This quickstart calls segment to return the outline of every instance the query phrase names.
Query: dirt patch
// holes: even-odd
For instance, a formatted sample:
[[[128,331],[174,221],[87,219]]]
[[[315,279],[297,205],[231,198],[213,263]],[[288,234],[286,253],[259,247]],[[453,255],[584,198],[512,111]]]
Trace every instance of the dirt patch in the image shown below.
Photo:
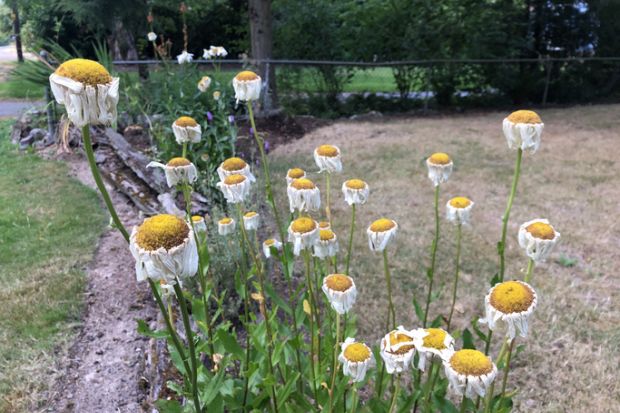
[[[145,362],[149,341],[136,332],[137,319],[151,320],[157,314],[148,289],[144,284],[137,284],[134,271],[134,261],[119,231],[110,229],[101,237],[94,259],[86,270],[88,280],[85,295],[85,307],[80,331],[66,358],[59,361],[61,375],[50,396],[50,405],[45,411],[60,412],[139,412],[144,411],[147,394],[144,376]],[[87,186],[96,187],[84,157],[76,155],[63,156],[69,165],[74,176]],[[111,191],[112,199],[123,222],[129,228],[137,223],[139,217],[130,202],[116,192]]]

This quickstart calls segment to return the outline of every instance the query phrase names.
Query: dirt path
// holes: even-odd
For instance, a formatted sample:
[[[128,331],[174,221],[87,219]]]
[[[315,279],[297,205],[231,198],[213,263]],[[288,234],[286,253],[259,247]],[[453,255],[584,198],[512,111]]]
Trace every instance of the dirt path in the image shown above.
[[[128,412],[135,413],[145,411],[146,387],[143,375],[148,340],[138,334],[136,330],[136,319],[152,319],[156,313],[148,290],[144,284],[138,285],[135,280],[134,261],[119,231],[107,230],[101,238],[94,258],[87,270],[88,283],[85,293],[85,305],[82,328],[70,349],[67,357],[59,362],[61,377],[53,388],[47,412],[103,412]],[[118,193],[112,191],[111,195],[120,217],[126,226],[131,227],[138,221],[138,215],[130,203]],[[69,164],[74,176],[88,186],[95,187],[85,159],[77,155],[71,155],[65,159]]]

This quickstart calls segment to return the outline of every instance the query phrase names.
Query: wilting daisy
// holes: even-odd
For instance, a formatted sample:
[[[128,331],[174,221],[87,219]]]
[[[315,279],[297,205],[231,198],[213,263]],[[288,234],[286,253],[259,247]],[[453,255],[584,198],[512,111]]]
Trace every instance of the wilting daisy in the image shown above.
[[[147,35],[147,37],[148,41],[153,42],[157,39],[157,34],[153,32],[149,32]]]
[[[332,230],[329,229],[325,230],[319,230],[319,238],[318,242],[314,246],[314,256],[320,259],[324,259],[328,257],[334,257],[339,250],[339,246],[336,234]]]
[[[225,177],[224,180],[217,183],[217,187],[222,191],[228,203],[234,204],[242,202],[246,199],[250,192],[251,184],[249,180],[245,175],[238,174],[234,174]]]
[[[356,342],[354,338],[348,337],[341,345],[341,352],[338,358],[339,362],[343,364],[343,375],[350,377],[353,382],[360,382],[364,380],[367,370],[374,365],[374,357],[369,347],[365,343]]]
[[[357,290],[352,278],[343,274],[331,274],[324,278],[322,288],[332,307],[338,314],[345,314],[351,309],[355,302],[357,297]]]
[[[200,141],[202,132],[200,124],[198,124],[196,120],[191,117],[187,116],[180,116],[172,125],[172,129],[177,143],[182,144],[190,142],[192,143],[196,143]]]
[[[391,331],[382,338],[380,345],[380,354],[385,363],[387,374],[400,373],[409,369],[411,365],[415,352],[415,348],[414,337],[412,332],[404,329],[402,326],[398,326],[396,330]]]
[[[210,59],[216,57],[225,57],[229,54],[228,53],[224,47],[220,46],[215,46],[211,45],[209,49],[203,49],[203,58],[206,59]]]
[[[299,255],[302,249],[310,249],[315,245],[319,238],[318,224],[310,218],[302,217],[291,222],[288,229],[288,240],[294,244],[294,254]]]
[[[310,180],[306,178],[301,178],[293,181],[287,188],[287,193],[289,201],[290,211],[293,212],[296,210],[303,211],[315,211],[320,208],[321,198],[319,188]]]
[[[444,330],[439,328],[416,329],[414,332],[414,338],[415,346],[419,356],[418,369],[425,371],[426,358],[437,356],[443,360],[446,355],[454,351],[453,349],[454,341],[453,337]]]
[[[198,234],[202,234],[206,233],[207,229],[206,223],[204,217],[197,215],[195,215],[191,217],[191,219],[194,231]]]
[[[375,221],[368,227],[367,232],[370,250],[380,252],[384,250],[388,244],[396,235],[398,227],[397,223],[394,220],[382,218]]]
[[[142,224],[133,228],[130,238],[130,250],[136,262],[135,268],[138,282],[148,279],[157,280],[164,280],[166,284],[174,284],[177,277],[181,278],[193,276],[197,272],[198,264],[198,256],[193,231],[186,221],[176,216],[165,214],[159,214],[144,220]]]
[[[119,98],[119,78],[112,77],[104,66],[94,61],[86,59],[72,59],[61,64],[49,78],[52,92],[57,102],[66,107],[68,117],[75,126],[82,127],[88,124],[93,125],[110,125],[117,119],[117,106]]]
[[[341,153],[338,147],[331,145],[321,145],[314,149],[314,156],[315,162],[319,168],[319,172],[325,171],[329,173],[341,172],[342,168]]]
[[[331,229],[331,225],[329,221],[320,221],[319,224],[319,230],[329,230]]]
[[[535,219],[522,224],[519,229],[518,236],[519,245],[526,251],[527,256],[537,263],[545,261],[550,254],[560,238],[560,233],[553,228],[546,219]]]
[[[221,92],[219,91],[214,91],[212,96],[215,101],[218,101],[219,100],[221,96]]]
[[[529,151],[531,153],[535,153],[539,146],[541,141],[541,136],[544,128],[544,124],[537,113],[529,110],[519,110],[512,113],[502,121],[503,131],[510,149],[520,149]]]
[[[224,217],[218,221],[218,234],[224,236],[232,234],[235,232],[236,225],[234,219],[233,219],[229,217]]]
[[[444,360],[444,370],[450,384],[450,388],[458,395],[464,395],[471,399],[476,395],[483,397],[496,376],[497,372],[497,368],[490,358],[478,350],[464,349],[455,352],[448,356]]]
[[[192,53],[188,53],[185,49],[181,54],[177,55],[177,58],[178,64],[182,64],[191,63],[193,60],[193,55]]]
[[[160,291],[161,297],[165,300],[169,299],[171,297],[175,294],[174,289],[174,285],[169,284],[168,285],[164,279],[160,280]],[[181,280],[179,280],[179,284],[181,287]]]
[[[300,168],[292,168],[287,171],[286,179],[287,183],[287,185],[290,185],[295,179],[299,179],[307,177],[306,176],[306,174],[304,170]]]
[[[179,184],[191,184],[197,180],[197,171],[195,166],[188,159],[181,157],[174,157],[166,165],[158,162],[150,162],[147,166],[147,168],[154,167],[158,167],[163,169],[165,174],[167,183],[169,187],[173,187]]]
[[[242,71],[235,76],[232,82],[235,92],[235,96],[237,103],[240,101],[254,101],[259,99],[262,85],[261,78],[255,73],[251,71]]]
[[[276,239],[272,238],[269,239],[265,240],[263,243],[263,252],[266,258],[270,258],[271,256],[271,248],[275,248],[278,252],[282,250],[282,243]]]
[[[258,229],[260,221],[260,217],[258,213],[253,211],[248,211],[250,212],[246,212],[243,216],[243,220],[245,229],[249,231]]]
[[[210,77],[208,76],[203,76],[200,80],[197,85],[197,87],[199,90],[199,91],[203,93],[206,92],[210,85],[212,81]]]
[[[426,160],[426,164],[428,169],[428,176],[435,186],[437,186],[441,183],[447,182],[451,173],[453,169],[453,163],[451,159],[448,154],[444,153],[434,153]]]
[[[512,340],[517,334],[523,337],[527,337],[529,319],[533,312],[537,304],[537,295],[533,288],[527,283],[519,281],[508,281],[497,284],[491,288],[485,299],[485,318],[478,320],[484,324],[488,324],[490,330],[494,330],[499,319],[507,326],[506,336]]]
[[[344,182],[342,186],[342,190],[345,200],[350,206],[354,204],[365,204],[368,198],[369,194],[369,187],[367,183],[359,179],[351,179]]]
[[[242,159],[238,157],[231,157],[222,162],[217,169],[218,177],[219,175],[220,180],[224,180],[228,176],[235,174],[240,174],[246,176],[251,182],[255,182],[255,176],[251,173],[249,165]]]
[[[460,224],[469,224],[471,212],[474,202],[469,199],[465,197],[454,197],[447,202],[446,207],[446,216],[447,220],[457,225]]]

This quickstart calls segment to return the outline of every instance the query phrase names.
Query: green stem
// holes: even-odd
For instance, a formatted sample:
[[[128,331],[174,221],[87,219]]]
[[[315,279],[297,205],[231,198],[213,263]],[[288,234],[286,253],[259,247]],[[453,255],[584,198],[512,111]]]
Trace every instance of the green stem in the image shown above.
[[[524,281],[529,284],[531,280],[533,274],[534,266],[535,268],[535,263],[533,259],[530,259],[528,263],[528,265],[526,275]]]
[[[182,157],[185,158],[187,157],[187,151],[188,143],[186,142],[182,144]]]
[[[355,383],[353,383],[351,387],[352,387],[352,398],[351,409],[350,413],[354,413],[357,411],[358,399],[358,392],[357,387]]]
[[[450,311],[447,323],[447,331],[450,332],[452,318],[455,306],[457,294],[458,285],[460,268],[461,240],[462,236],[462,225],[460,222],[457,227],[457,246],[455,262],[455,276],[453,289],[452,296],[452,302]]]
[[[116,228],[120,231],[125,240],[129,243],[129,234],[123,225],[118,216],[113,205],[109,194],[104,184],[96,163],[90,137],[89,125],[82,126],[82,134],[84,145],[84,147],[92,175],[99,190]]]
[[[198,372],[196,351],[190,322],[188,312],[186,301],[178,281],[174,284],[174,288],[181,310],[183,322],[188,342],[191,367],[191,385],[195,408],[197,413],[201,412],[200,399],[199,401],[197,382],[197,376]]]
[[[389,269],[388,260],[387,249],[383,249],[383,257],[384,271],[388,292],[388,311],[386,325],[386,331],[390,329],[390,316],[392,320],[392,324],[391,326],[394,330],[396,325],[395,316],[395,309],[393,303],[392,298],[391,277]]]
[[[513,339],[508,350],[506,364],[504,374],[500,396],[500,398],[504,396],[506,388],[508,376],[510,368],[510,365],[513,348],[515,343],[516,339]]]
[[[349,237],[348,250],[346,260],[346,267],[345,274],[349,276],[350,257],[351,259],[352,247],[353,237],[355,225],[356,211],[356,203],[352,204],[352,214],[350,232]]]
[[[340,335],[340,315],[337,311],[336,316],[336,331],[334,347],[333,358],[332,378],[331,382],[330,391],[330,404],[329,411],[332,412],[333,410],[334,392],[334,388],[336,379],[337,371],[338,351]]]
[[[395,411],[397,404],[397,399],[400,388],[400,374],[398,374],[396,378],[396,381],[393,393],[389,410],[389,413],[391,413]]]
[[[463,395],[460,407],[460,413],[465,413],[466,411],[466,407],[467,403],[466,402],[467,399],[464,393]],[[467,382],[466,380],[465,388],[467,388]]]
[[[330,207],[331,197],[330,189],[331,185],[330,186],[331,180],[331,174],[328,172],[326,172],[326,203],[325,210],[328,222],[333,226]]]
[[[310,272],[310,254],[307,249],[304,253],[306,280],[308,288],[308,292],[310,308],[310,316],[309,314],[311,339],[310,347],[311,363],[311,372],[314,395],[314,400],[317,410],[319,409],[318,400],[318,390],[316,381],[315,360],[315,354],[314,352],[315,344],[314,313],[315,315],[314,299],[314,295],[312,287],[312,282]]]
[[[515,196],[517,188],[520,173],[523,150],[520,147],[517,152],[517,156],[513,178],[511,190],[506,208],[502,218],[502,234],[501,241],[498,247],[500,259],[500,269],[499,278],[500,282],[504,280],[505,270],[505,249],[506,243],[507,227],[511,210]]]
[[[432,245],[431,258],[431,266],[428,273],[429,283],[428,293],[427,297],[423,323],[423,327],[426,328],[427,324],[429,309],[431,300],[434,277],[435,268],[436,262],[436,254],[439,241],[440,234],[439,219],[439,191],[440,187],[438,184],[435,188],[434,200],[435,220],[435,237]]]
[[[434,355],[431,358],[431,365],[429,373],[429,376],[427,380],[427,385],[425,399],[426,410],[428,411],[430,407],[431,403],[432,396],[435,384],[438,377],[439,376],[440,364],[437,364],[437,368],[435,368]]]

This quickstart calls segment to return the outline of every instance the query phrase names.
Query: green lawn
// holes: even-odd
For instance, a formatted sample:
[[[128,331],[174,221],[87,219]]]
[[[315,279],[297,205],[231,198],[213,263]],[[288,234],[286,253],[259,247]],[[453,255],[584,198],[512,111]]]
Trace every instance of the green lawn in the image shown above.
[[[91,258],[98,238],[104,228],[105,220],[96,193],[68,175],[67,167],[59,162],[44,160],[33,154],[21,154],[7,140],[10,121],[2,121],[0,125],[0,223],[0,301],[2,305],[2,316],[0,320],[0,412],[13,412],[32,411],[30,405],[50,382],[49,372],[55,351],[69,341],[80,314],[85,279],[83,269]]]

